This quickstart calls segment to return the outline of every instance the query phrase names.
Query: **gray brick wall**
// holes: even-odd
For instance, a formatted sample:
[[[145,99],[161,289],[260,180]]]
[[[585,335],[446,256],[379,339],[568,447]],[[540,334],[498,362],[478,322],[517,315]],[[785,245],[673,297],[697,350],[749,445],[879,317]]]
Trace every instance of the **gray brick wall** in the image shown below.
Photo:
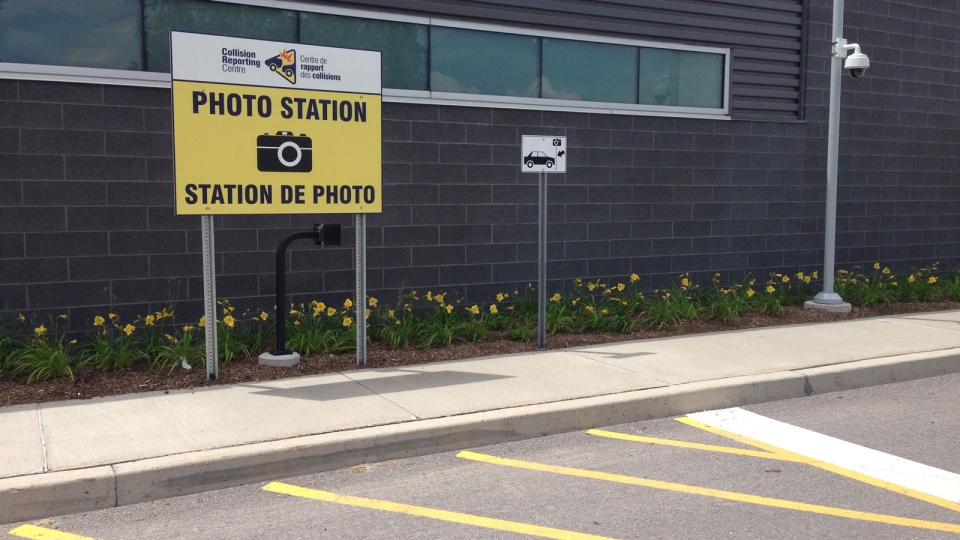
[[[384,213],[368,216],[368,290],[388,303],[403,289],[444,289],[478,303],[535,281],[537,264],[537,176],[520,172],[520,135],[549,133],[569,137],[569,173],[549,175],[549,275],[551,289],[567,286],[575,278],[621,281],[635,271],[652,287],[687,271],[702,275],[720,271],[731,279],[777,271],[819,270],[822,264],[827,102],[831,1],[813,0],[806,5],[803,121],[761,121],[736,117],[728,121],[386,103],[383,110]],[[199,217],[174,215],[170,101],[168,90],[0,79],[0,304],[17,312],[66,312],[76,330],[87,328],[94,314],[109,308],[128,317],[175,304],[186,317],[199,315],[202,295]],[[960,65],[960,18],[956,1],[935,10],[921,2],[847,2],[847,36],[871,56],[872,67],[864,79],[844,78],[837,240],[837,266],[881,264],[903,269],[939,260],[943,269],[960,261]],[[317,249],[310,242],[295,243],[287,260],[291,300],[338,302],[354,293],[352,215],[215,217],[219,295],[245,307],[273,306],[275,249],[283,236],[319,223],[343,223],[345,247]]]
[[[871,67],[864,79],[843,78],[837,237],[837,264],[872,264],[873,260],[905,267],[939,261],[943,269],[955,264],[960,256],[957,181],[960,175],[960,9],[956,1],[932,4],[924,2],[847,2],[845,16],[845,38],[860,45],[871,60]],[[822,261],[823,191],[826,156],[826,121],[829,84],[828,71],[832,8],[831,1],[819,0],[808,5],[807,34],[806,136],[804,158],[801,230],[804,235],[800,264]]]

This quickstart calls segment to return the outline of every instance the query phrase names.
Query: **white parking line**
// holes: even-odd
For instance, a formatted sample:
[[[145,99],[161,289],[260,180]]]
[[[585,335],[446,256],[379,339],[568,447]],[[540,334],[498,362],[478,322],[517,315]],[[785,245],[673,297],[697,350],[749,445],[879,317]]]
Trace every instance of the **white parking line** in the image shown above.
[[[780,449],[887,483],[954,503],[960,503],[960,475],[848,442],[778,421],[738,408],[721,409],[687,415],[693,420],[770,446],[771,452]]]

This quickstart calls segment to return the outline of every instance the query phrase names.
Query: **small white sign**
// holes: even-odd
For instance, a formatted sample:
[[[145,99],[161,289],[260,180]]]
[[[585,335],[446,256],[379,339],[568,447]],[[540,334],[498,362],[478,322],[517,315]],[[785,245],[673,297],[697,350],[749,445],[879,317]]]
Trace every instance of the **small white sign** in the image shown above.
[[[544,136],[522,135],[521,171],[525,173],[539,172],[552,173],[566,173],[566,136]]]

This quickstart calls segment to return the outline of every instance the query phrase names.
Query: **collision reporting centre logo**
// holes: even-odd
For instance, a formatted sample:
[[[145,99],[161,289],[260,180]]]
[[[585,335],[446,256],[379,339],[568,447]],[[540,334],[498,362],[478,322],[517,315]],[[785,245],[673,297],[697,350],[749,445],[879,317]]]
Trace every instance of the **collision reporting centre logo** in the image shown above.
[[[272,71],[280,75],[292,84],[296,84],[296,53],[294,49],[285,49],[277,55],[266,60],[265,65]]]

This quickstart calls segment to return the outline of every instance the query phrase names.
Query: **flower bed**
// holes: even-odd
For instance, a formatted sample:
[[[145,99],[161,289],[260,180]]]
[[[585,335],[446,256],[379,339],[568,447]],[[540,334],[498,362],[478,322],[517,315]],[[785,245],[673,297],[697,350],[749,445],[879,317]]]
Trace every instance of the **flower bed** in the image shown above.
[[[745,316],[781,317],[787,308],[799,306],[820,288],[817,272],[793,274],[772,273],[764,280],[748,277],[741,282],[721,285],[721,274],[714,274],[706,284],[695,283],[687,272],[659,289],[642,291],[636,274],[617,284],[576,279],[569,290],[550,295],[546,312],[547,335],[617,334],[626,336],[644,331],[677,332],[696,320],[729,324]],[[52,316],[42,321],[29,321],[22,315],[6,313],[13,323],[0,328],[0,378],[17,379],[26,383],[59,378],[75,379],[75,372],[120,372],[134,368],[152,373],[155,379],[170,376],[178,368],[203,366],[205,359],[203,334],[207,320],[184,325],[176,324],[174,311],[166,309],[123,322],[113,312],[95,316],[87,335],[72,340],[63,329],[66,315]],[[537,299],[532,285],[522,291],[502,292],[485,304],[465,304],[447,292],[404,292],[393,304],[367,297],[365,305],[371,344],[386,350],[426,350],[505,339],[528,344],[537,337]],[[847,301],[865,307],[907,302],[955,301],[960,299],[960,271],[937,276],[937,264],[898,275],[877,263],[868,274],[858,268],[837,271],[834,290]],[[286,319],[286,346],[306,357],[313,355],[341,355],[356,350],[355,305],[349,297],[336,307],[317,301],[290,307]],[[237,311],[228,299],[219,302],[220,317],[215,321],[218,337],[218,360],[224,368],[237,358],[249,358],[269,349],[276,332],[275,317],[262,310]]]

